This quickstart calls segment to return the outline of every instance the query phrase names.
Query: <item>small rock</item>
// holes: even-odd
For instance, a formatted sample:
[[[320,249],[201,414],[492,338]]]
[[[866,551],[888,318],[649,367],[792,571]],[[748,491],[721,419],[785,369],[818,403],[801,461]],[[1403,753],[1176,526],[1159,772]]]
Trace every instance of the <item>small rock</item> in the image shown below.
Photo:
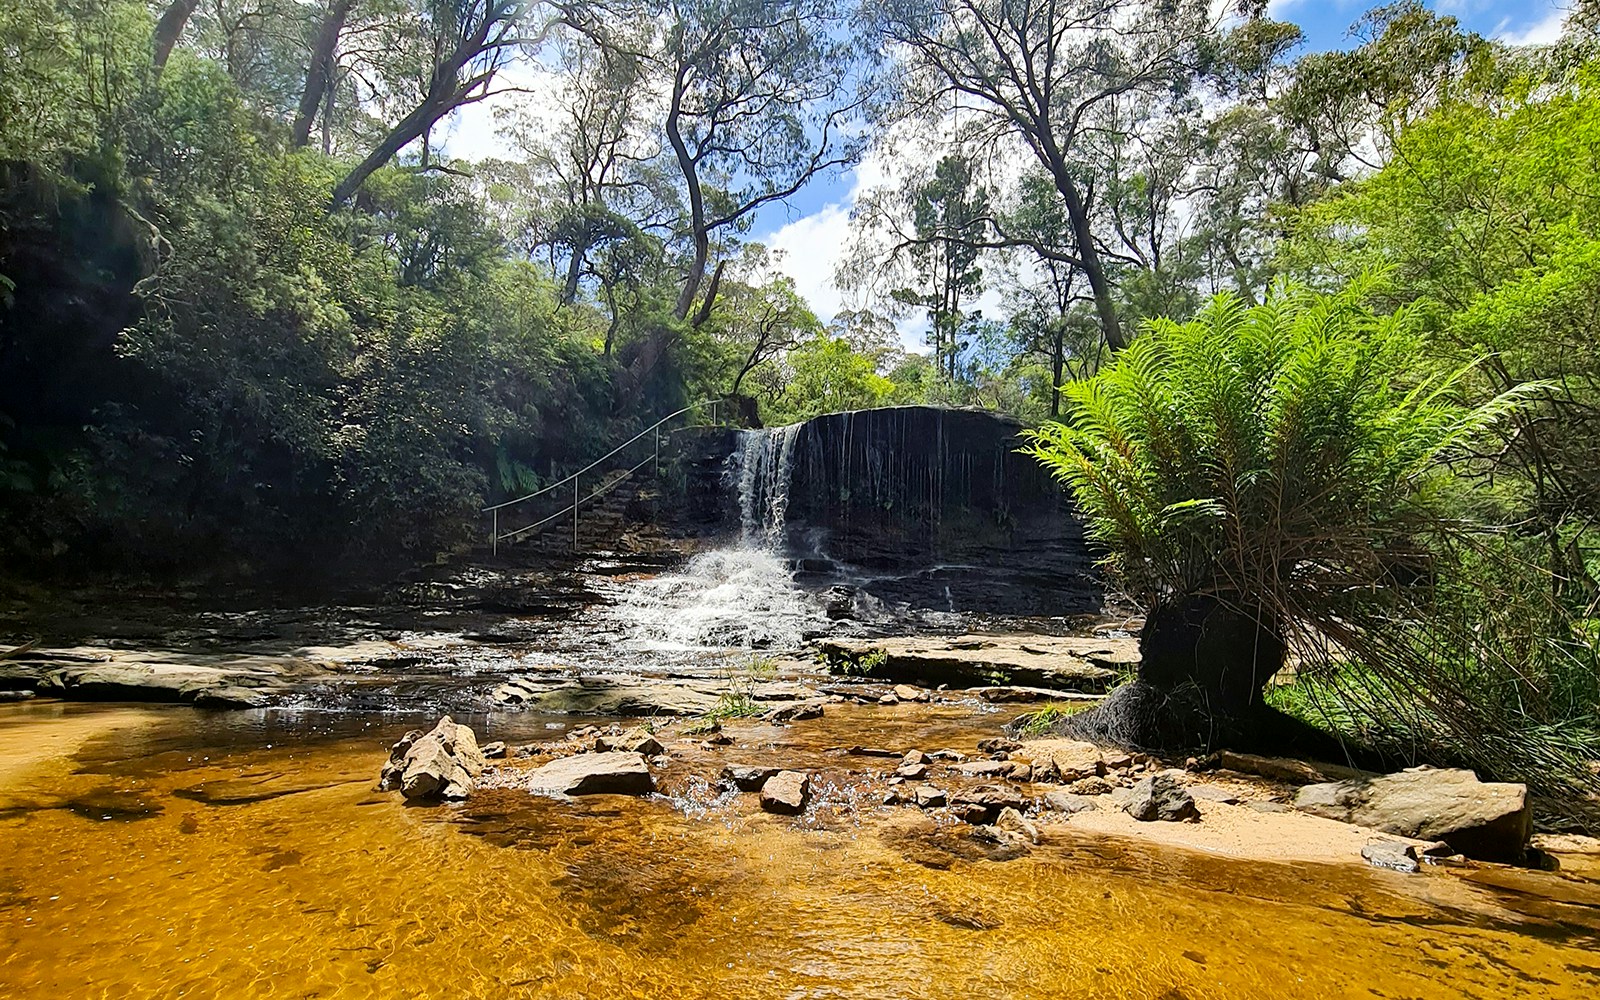
[[[845,751],[848,755],[890,758],[901,756],[900,752],[884,748],[857,746],[850,746]]]
[[[931,759],[929,755],[914,749],[907,752],[902,759],[902,765],[906,765],[929,764]]]
[[[964,762],[968,759],[966,755],[951,749],[942,749],[927,755],[929,760],[948,763],[960,763]]]
[[[1043,801],[1046,808],[1068,815],[1080,812],[1096,809],[1094,798],[1073,794],[1067,791],[1058,789],[1045,794]]]
[[[915,804],[923,808],[934,808],[946,805],[948,801],[947,793],[936,787],[924,785],[915,788]]]
[[[1025,761],[1011,761],[1004,775],[1011,780],[1025,783],[1032,780],[1033,767]]]
[[[1047,758],[1043,761],[1033,760],[1031,771],[1031,781],[1035,783],[1056,783],[1060,781],[1060,770],[1053,759]]]
[[[902,764],[895,773],[898,778],[909,780],[920,780],[926,777],[929,767],[925,764]]]
[[[1127,753],[1114,751],[1106,753],[1102,756],[1102,765],[1107,770],[1124,770],[1133,766],[1135,762],[1134,757]]]
[[[1000,761],[986,760],[958,764],[954,765],[954,771],[970,777],[997,777],[1009,774],[1012,764],[1008,761]]]
[[[621,751],[572,756],[554,761],[530,773],[527,788],[533,792],[573,795],[598,794],[647,794],[654,790],[654,782],[643,754]]]
[[[930,695],[925,691],[910,685],[898,684],[892,689],[895,696],[902,701],[925,702],[930,700]]]
[[[1013,807],[1006,807],[1001,809],[999,814],[994,823],[995,827],[1001,830],[1017,833],[1027,838],[1031,844],[1036,845],[1040,843],[1040,835],[1037,827],[1023,816],[1019,810]]]
[[[599,730],[594,725],[586,725],[573,730],[568,735],[567,739],[580,741],[591,738],[598,734]]]
[[[985,753],[1004,753],[1021,749],[1021,743],[1008,738],[998,737],[981,740],[977,745],[979,751]]]
[[[897,705],[900,699],[895,695],[890,693],[882,695],[878,700],[878,704],[888,706]]]
[[[741,791],[751,792],[759,791],[766,782],[779,772],[780,768],[745,765],[729,764],[720,772],[723,779],[730,782]]]
[[[719,731],[707,737],[701,744],[705,749],[711,749],[730,745],[735,741],[732,737],[725,733]]]
[[[1073,782],[1067,787],[1070,792],[1077,795],[1088,796],[1104,795],[1110,793],[1112,786],[1103,778],[1096,776],[1090,776]]]
[[[794,771],[779,771],[762,785],[760,793],[760,802],[763,809],[769,812],[788,815],[798,814],[802,812],[808,799],[810,779],[807,773]]]
[[[1211,801],[1231,805],[1238,805],[1242,800],[1240,795],[1231,791],[1213,786],[1196,786],[1189,789],[1192,796],[1197,800]]]
[[[496,741],[481,746],[481,752],[486,759],[502,759],[508,756],[508,749],[506,744],[502,741]]]
[[[1161,773],[1142,779],[1134,785],[1131,794],[1123,805],[1123,809],[1139,821],[1199,821],[1200,814],[1193,798],[1184,786],[1169,774]]]
[[[1407,845],[1390,842],[1370,842],[1361,849],[1361,856],[1373,866],[1409,874],[1418,872],[1420,867]]]
[[[1020,793],[1012,788],[993,785],[982,785],[957,791],[951,794],[952,812],[970,823],[992,823],[1001,810],[1008,807],[1019,810],[1026,807],[1026,801]]]
[[[823,701],[813,700],[778,707],[764,714],[761,718],[763,722],[772,723],[785,723],[801,721],[822,717],[824,713]]]

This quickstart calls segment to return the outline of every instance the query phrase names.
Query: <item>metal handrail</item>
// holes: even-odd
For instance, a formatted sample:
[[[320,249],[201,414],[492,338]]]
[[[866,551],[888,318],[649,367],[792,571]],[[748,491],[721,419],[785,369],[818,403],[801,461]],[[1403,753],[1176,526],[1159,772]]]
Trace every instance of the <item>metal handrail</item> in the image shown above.
[[[711,421],[715,425],[720,400],[713,398],[692,404],[664,417],[583,468],[558,481],[530,494],[482,509],[492,515],[491,538],[491,552],[497,554],[499,540],[504,539],[511,541],[570,514],[572,518],[572,544],[575,553],[579,545],[579,514],[582,505],[607,493],[645,466],[653,462],[659,465],[662,427],[668,422],[709,403],[711,407]],[[534,523],[502,534],[499,526],[501,510],[550,493],[568,483],[572,484],[573,494],[571,503]],[[652,433],[656,434],[654,454],[626,470],[585,497],[581,497],[580,478]]]
[[[659,420],[587,466],[552,484],[533,493],[495,505],[481,509],[481,513],[490,513],[544,495],[590,471],[669,421],[687,412],[694,410],[707,403],[713,404],[712,420],[715,421],[715,407],[719,400],[711,399],[689,405]]]

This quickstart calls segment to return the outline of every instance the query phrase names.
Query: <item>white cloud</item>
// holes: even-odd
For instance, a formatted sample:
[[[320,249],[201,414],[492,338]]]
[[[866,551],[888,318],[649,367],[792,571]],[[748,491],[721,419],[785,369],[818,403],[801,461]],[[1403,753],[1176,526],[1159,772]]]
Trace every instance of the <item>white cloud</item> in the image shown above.
[[[845,307],[844,298],[834,279],[834,266],[849,236],[850,228],[849,212],[856,192],[853,188],[848,196],[850,204],[829,203],[815,213],[795,220],[781,227],[762,240],[769,248],[783,253],[776,263],[779,269],[794,280],[798,292],[825,322]]]
[[[1560,38],[1567,13],[1564,9],[1552,6],[1541,19],[1516,30],[1510,29],[1510,19],[1503,20],[1494,30],[1493,36],[1503,42],[1513,45],[1545,45],[1554,43]]]
[[[522,154],[500,134],[503,115],[519,111],[540,113],[553,117],[558,111],[557,101],[562,84],[559,76],[533,58],[523,55],[514,60],[497,74],[491,89],[497,92],[487,99],[460,108],[446,120],[446,133],[441,145],[449,156],[474,162],[489,158],[516,159]]]

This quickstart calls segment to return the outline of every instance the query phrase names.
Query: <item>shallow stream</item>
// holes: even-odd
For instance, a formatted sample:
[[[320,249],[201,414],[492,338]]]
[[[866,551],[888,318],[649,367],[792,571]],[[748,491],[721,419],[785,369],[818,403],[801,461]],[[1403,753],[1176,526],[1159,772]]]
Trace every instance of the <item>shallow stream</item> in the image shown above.
[[[1179,998],[1592,996],[1600,983],[1600,894],[1593,883],[1546,873],[1499,872],[1485,882],[1440,872],[1410,877],[1361,867],[1245,861],[1094,836],[1053,836],[1021,857],[994,861],[959,828],[934,826],[913,810],[827,808],[849,792],[835,787],[801,820],[764,815],[747,795],[635,799],[601,796],[564,803],[507,791],[484,794],[461,806],[412,807],[371,787],[386,742],[415,720],[312,713],[228,712],[36,703],[0,707],[0,996],[14,997],[820,997]],[[895,746],[908,740],[969,751],[993,724],[964,710],[904,705],[894,711],[841,712],[784,730],[788,753],[815,754],[845,741]],[[471,720],[483,738],[523,742],[561,735],[566,719],[508,716]]]

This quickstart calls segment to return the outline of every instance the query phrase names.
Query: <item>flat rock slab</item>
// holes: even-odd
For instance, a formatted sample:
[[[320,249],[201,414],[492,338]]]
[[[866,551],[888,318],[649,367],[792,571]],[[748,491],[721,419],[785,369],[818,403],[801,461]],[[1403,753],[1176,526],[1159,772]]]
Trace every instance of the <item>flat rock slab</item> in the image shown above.
[[[1471,771],[1460,769],[1416,769],[1383,776],[1304,786],[1295,797],[1294,807],[1307,813],[1420,840],[1444,842],[1469,857],[1490,861],[1517,860],[1524,855],[1531,831],[1531,809],[1525,785],[1480,782]]]
[[[597,794],[618,794],[637,795],[648,794],[654,790],[654,781],[643,754],[621,751],[581,754],[556,760],[533,771],[527,779],[527,790],[538,793],[574,795]]]
[[[77,700],[110,700],[144,702],[186,703],[215,708],[258,708],[292,692],[299,683],[329,675],[328,669],[320,665],[297,657],[283,656],[204,654],[109,649],[101,647],[74,647],[62,649],[37,649],[0,664],[0,690],[32,690],[39,694]]]
[[[588,676],[580,678],[518,674],[496,688],[492,696],[497,705],[560,714],[589,714],[613,716],[699,716],[715,708],[728,687],[724,680],[697,678],[652,678],[633,675]],[[758,686],[752,695],[756,701],[783,702],[812,693],[808,688],[790,683],[777,682]]]
[[[1102,693],[1115,683],[1120,671],[1138,665],[1137,639],[1108,637],[996,636],[968,635],[947,639],[920,637],[876,639],[829,638],[819,643],[819,651],[832,663],[857,663],[869,656],[883,658],[868,676],[884,681],[983,689],[1027,687],[1093,694]]]

